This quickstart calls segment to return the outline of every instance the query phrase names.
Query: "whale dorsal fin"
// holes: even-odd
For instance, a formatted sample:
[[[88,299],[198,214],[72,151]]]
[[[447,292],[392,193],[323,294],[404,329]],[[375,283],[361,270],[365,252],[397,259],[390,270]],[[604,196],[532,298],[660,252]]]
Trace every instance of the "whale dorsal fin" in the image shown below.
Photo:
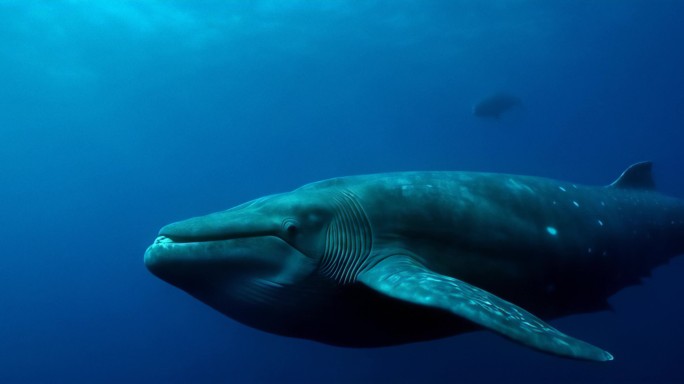
[[[619,188],[654,190],[655,188],[655,184],[652,175],[652,161],[646,161],[634,164],[627,168],[616,181],[615,181],[608,187]]]

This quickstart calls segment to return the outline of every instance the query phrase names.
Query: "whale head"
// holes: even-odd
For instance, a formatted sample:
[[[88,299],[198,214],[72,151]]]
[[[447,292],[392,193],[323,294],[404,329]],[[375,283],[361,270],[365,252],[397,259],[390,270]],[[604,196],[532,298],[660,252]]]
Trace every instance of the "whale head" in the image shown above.
[[[250,325],[278,333],[270,319],[277,316],[282,324],[289,318],[294,322],[300,321],[295,317],[307,315],[303,308],[315,307],[314,302],[322,300],[323,292],[353,278],[362,266],[361,259],[369,253],[370,241],[362,210],[353,197],[330,188],[303,188],[291,192],[263,197],[227,210],[170,224],[162,228],[153,244],[147,249],[144,259],[145,265],[154,275],[181,289],[225,314]]]

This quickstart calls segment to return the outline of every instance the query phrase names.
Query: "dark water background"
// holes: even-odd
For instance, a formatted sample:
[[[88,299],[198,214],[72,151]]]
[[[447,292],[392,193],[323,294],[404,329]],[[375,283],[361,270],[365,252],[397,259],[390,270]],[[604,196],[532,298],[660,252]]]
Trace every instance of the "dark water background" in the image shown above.
[[[684,40],[684,1],[323,1],[0,1],[0,382],[406,382],[597,381],[679,382],[683,379],[684,259],[660,268],[642,286],[627,288],[610,299],[615,311],[568,317],[551,322],[560,329],[611,351],[617,360],[604,364],[583,363],[540,354],[483,331],[437,341],[383,349],[344,349],[270,335],[242,326],[150,275],[142,264],[143,252],[162,224],[227,208],[243,201],[324,178],[363,173],[410,170],[463,170],[524,173],[590,184],[609,184],[628,164],[647,159],[655,161],[657,182],[662,192],[684,198]],[[470,109],[477,100],[496,91],[512,92],[524,101],[526,108],[511,112],[497,122],[474,118]]]

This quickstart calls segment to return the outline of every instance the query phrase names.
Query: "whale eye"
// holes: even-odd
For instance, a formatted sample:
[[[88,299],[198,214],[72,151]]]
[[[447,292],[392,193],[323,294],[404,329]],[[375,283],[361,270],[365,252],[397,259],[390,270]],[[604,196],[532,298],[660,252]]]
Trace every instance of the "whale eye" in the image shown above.
[[[286,233],[291,236],[295,234],[296,234],[299,229],[299,224],[296,220],[292,219],[288,219],[283,222],[283,228]]]

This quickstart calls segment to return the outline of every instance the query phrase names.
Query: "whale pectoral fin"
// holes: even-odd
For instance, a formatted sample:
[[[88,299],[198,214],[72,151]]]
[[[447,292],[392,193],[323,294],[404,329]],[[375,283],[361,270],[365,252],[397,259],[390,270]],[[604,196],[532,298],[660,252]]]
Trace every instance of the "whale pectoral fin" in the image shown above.
[[[393,298],[421,305],[443,309],[527,346],[549,353],[567,357],[597,361],[606,361],[614,359],[610,353],[587,343],[564,334],[525,310],[486,291],[454,278],[438,274],[426,268],[408,256],[398,255],[385,259],[370,269],[359,274],[358,280],[373,289]]]

